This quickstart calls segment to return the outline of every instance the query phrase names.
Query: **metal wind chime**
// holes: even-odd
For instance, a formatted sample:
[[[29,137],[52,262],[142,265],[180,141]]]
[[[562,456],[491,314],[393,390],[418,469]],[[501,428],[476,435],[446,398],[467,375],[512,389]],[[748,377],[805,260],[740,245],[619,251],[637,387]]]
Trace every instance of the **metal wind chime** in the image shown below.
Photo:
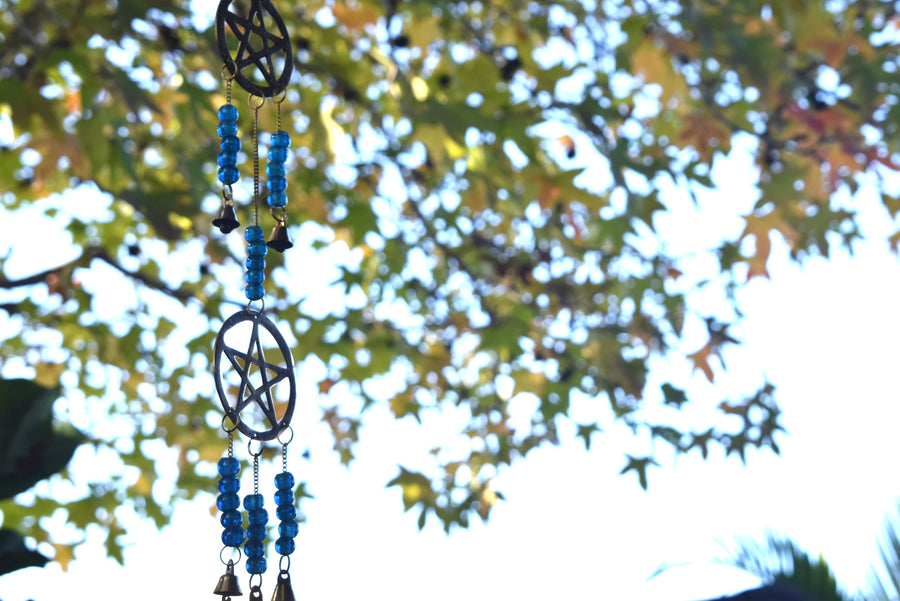
[[[264,446],[273,441],[281,446],[282,470],[274,478],[274,505],[278,526],[274,548],[279,556],[277,581],[271,601],[295,601],[288,572],[298,530],[293,475],[287,469],[288,445],[294,435],[290,425],[296,398],[296,381],[290,348],[274,324],[264,313],[265,256],[270,248],[281,253],[291,247],[286,226],[287,184],[285,166],[291,141],[288,133],[281,128],[281,107],[293,67],[293,51],[284,22],[269,0],[250,0],[248,12],[242,13],[233,0],[221,0],[216,15],[216,31],[227,101],[218,109],[220,145],[218,177],[223,186],[222,204],[213,224],[226,234],[240,227],[232,186],[242,177],[237,165],[242,142],[238,134],[238,109],[232,102],[232,86],[236,83],[249,94],[248,102],[252,121],[251,128],[253,195],[249,203],[250,223],[244,229],[247,251],[245,279],[248,305],[224,321],[214,347],[214,379],[224,413],[222,425],[227,441],[226,453],[218,463],[218,507],[223,528],[220,558],[227,568],[213,592],[227,601],[242,594],[234,569],[244,554],[252,601],[261,600],[262,575],[267,571],[266,544],[269,516],[260,490],[259,465]],[[267,102],[274,105],[276,129],[268,138],[265,191],[260,184],[260,147],[259,112]],[[243,497],[243,512],[239,494],[241,465],[234,453],[235,431],[248,438],[248,452],[252,460],[252,493]],[[276,223],[267,241],[260,223],[260,208],[264,201]]]

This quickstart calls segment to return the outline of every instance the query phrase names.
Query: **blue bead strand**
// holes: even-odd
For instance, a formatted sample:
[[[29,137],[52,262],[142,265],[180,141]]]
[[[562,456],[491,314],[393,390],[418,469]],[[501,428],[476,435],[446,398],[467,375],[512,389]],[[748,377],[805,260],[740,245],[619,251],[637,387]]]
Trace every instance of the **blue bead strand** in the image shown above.
[[[262,227],[258,225],[247,226],[245,233],[245,238],[248,243],[248,257],[246,262],[247,270],[245,276],[246,285],[245,294],[249,301],[262,299],[264,292],[263,283],[265,279],[265,257],[268,251]]]
[[[240,501],[238,494],[240,483],[238,476],[240,469],[240,463],[233,457],[222,457],[217,464],[217,470],[220,476],[218,484],[218,489],[221,494],[217,498],[217,507],[222,513],[220,522],[224,529],[221,538],[223,545],[230,547],[238,547],[243,543],[245,535],[242,525],[243,519],[239,511]]]
[[[287,185],[285,163],[291,142],[289,134],[281,129],[272,134],[270,147],[268,153],[268,164],[266,168],[266,174],[268,178],[266,185],[268,190],[267,203],[270,208],[284,208],[287,203],[287,196],[285,192]]]
[[[218,178],[223,184],[228,185],[234,184],[239,179],[240,175],[237,165],[237,155],[241,148],[241,143],[237,135],[238,129],[237,124],[238,112],[236,107],[231,104],[225,104],[218,109],[219,123],[216,130],[221,139],[220,146],[221,150],[217,160],[219,166],[218,173]]]
[[[257,493],[244,496],[244,507],[248,514],[247,542],[243,548],[247,558],[246,567],[249,574],[261,574],[266,571],[267,565],[265,557],[265,546],[266,526],[268,519],[268,513],[263,507],[263,496]]]
[[[295,549],[294,539],[299,531],[299,527],[296,521],[296,509],[294,505],[294,495],[293,491],[294,477],[290,472],[285,471],[275,476],[275,482],[277,490],[275,494],[276,508],[276,514],[280,521],[278,528],[279,535],[275,543],[275,549],[281,555],[290,555]]]

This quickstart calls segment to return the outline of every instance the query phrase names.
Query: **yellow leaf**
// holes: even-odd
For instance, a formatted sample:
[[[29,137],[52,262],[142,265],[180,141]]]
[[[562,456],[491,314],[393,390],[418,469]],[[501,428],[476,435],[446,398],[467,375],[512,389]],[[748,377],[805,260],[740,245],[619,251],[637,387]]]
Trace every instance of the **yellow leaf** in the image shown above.
[[[664,48],[658,47],[648,40],[639,47],[631,57],[631,62],[634,74],[642,78],[644,82],[658,84],[662,88],[660,99],[663,104],[667,106],[673,100],[679,101],[688,96],[688,87],[682,75],[676,72],[673,66],[671,57]]]
[[[351,6],[347,3],[340,2],[335,4],[332,11],[336,19],[344,26],[353,31],[362,31],[366,25],[372,25],[376,23],[378,18],[378,13],[374,7],[370,5],[360,5],[355,3]]]

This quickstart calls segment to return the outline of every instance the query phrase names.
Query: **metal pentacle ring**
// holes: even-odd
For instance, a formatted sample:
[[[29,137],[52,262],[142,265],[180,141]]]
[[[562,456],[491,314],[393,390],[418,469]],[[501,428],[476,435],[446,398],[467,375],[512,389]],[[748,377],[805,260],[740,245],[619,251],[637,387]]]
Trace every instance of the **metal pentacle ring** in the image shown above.
[[[272,321],[261,312],[242,310],[227,319],[218,334],[214,350],[214,376],[217,392],[225,414],[245,436],[262,441],[275,439],[289,426],[296,400],[296,380],[290,348]],[[270,360],[273,353],[278,355],[275,360]],[[268,350],[270,358],[265,357]]]
[[[285,90],[293,70],[293,52],[289,34],[281,17],[269,0],[251,0],[249,11],[245,17],[231,10],[231,4],[244,4],[231,0],[220,0],[216,17],[216,34],[220,56],[229,72],[234,72],[233,80],[249,93],[265,98],[272,98]]]

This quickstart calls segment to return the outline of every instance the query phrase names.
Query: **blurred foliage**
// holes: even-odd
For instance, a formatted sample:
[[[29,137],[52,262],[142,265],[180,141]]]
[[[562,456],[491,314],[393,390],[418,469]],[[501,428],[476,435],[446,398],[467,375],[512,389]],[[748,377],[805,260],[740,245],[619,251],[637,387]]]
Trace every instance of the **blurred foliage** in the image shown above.
[[[693,404],[682,383],[652,381],[650,364],[682,358],[711,383],[721,372],[722,351],[738,342],[728,329],[741,318],[736,305],[709,314],[692,300],[716,285],[730,297],[747,280],[766,276],[772,238],[783,239],[797,259],[852,243],[859,235],[856,208],[835,198],[873,179],[892,217],[900,205],[877,177],[898,168],[897,8],[885,2],[537,1],[278,0],[296,52],[296,70],[283,107],[294,142],[289,163],[289,224],[298,247],[270,262],[267,304],[293,332],[295,358],[320,366],[319,405],[342,462],[353,460],[366,412],[379,407],[410,421],[448,412],[467,417],[458,439],[437,441],[430,457],[411,457],[391,484],[401,488],[403,505],[450,528],[487,515],[501,494],[490,485],[498,469],[546,443],[555,444],[566,421],[588,445],[616,426],[631,430],[641,451],[625,450],[625,469],[647,486],[647,470],[674,454],[721,449],[744,459],[747,448],[776,448],[780,413],[769,383],[718,403],[720,418],[683,419]],[[241,301],[239,241],[211,229],[210,216],[218,206],[216,110],[225,98],[210,16],[199,4],[176,0],[4,0],[0,19],[0,196],[6,211],[36,210],[64,229],[64,241],[78,252],[27,275],[9,274],[10,256],[0,261],[0,287],[8,289],[3,308],[17,332],[0,342],[4,370],[25,369],[39,379],[60,378],[71,401],[63,416],[91,435],[98,453],[115,461],[115,473],[66,497],[39,494],[3,508],[5,520],[40,540],[53,540],[30,515],[49,515],[62,505],[75,528],[98,522],[109,530],[109,553],[119,555],[116,509],[126,505],[162,524],[173,501],[209,487],[208,468],[222,448],[209,371],[211,345],[222,319]],[[710,168],[740,138],[753,150],[759,201],[744,217],[745,228],[708,251],[717,274],[711,281],[688,283],[685,258],[672,254],[655,230],[655,219],[670,209],[660,187],[668,181],[689,195],[711,186]],[[171,491],[155,483],[152,475],[168,448],[179,472]],[[574,398],[591,399],[597,418],[573,422]],[[305,283],[335,264],[330,296]],[[244,221],[249,182],[235,186]],[[262,131],[274,129],[272,111],[260,111]],[[248,110],[241,104],[243,136],[249,135]],[[100,208],[84,209],[87,197],[103,198]]]
[[[53,404],[59,396],[60,388],[47,389],[24,379],[0,380],[0,500],[9,499],[27,490],[36,483],[49,477],[64,469],[85,437],[66,424],[53,424],[52,413]],[[0,532],[0,575],[26,567],[43,566],[49,559],[37,551],[28,548],[22,534],[13,529],[3,528]]]
[[[825,556],[811,556],[794,540],[782,534],[767,533],[762,542],[748,540],[740,541],[722,557],[715,562],[737,567],[760,579],[767,586],[772,586],[820,601],[897,601],[900,596],[900,515],[895,512],[886,518],[881,536],[878,542],[879,560],[872,563],[867,587],[851,593],[836,577]],[[656,573],[662,572],[674,566],[665,566]]]

